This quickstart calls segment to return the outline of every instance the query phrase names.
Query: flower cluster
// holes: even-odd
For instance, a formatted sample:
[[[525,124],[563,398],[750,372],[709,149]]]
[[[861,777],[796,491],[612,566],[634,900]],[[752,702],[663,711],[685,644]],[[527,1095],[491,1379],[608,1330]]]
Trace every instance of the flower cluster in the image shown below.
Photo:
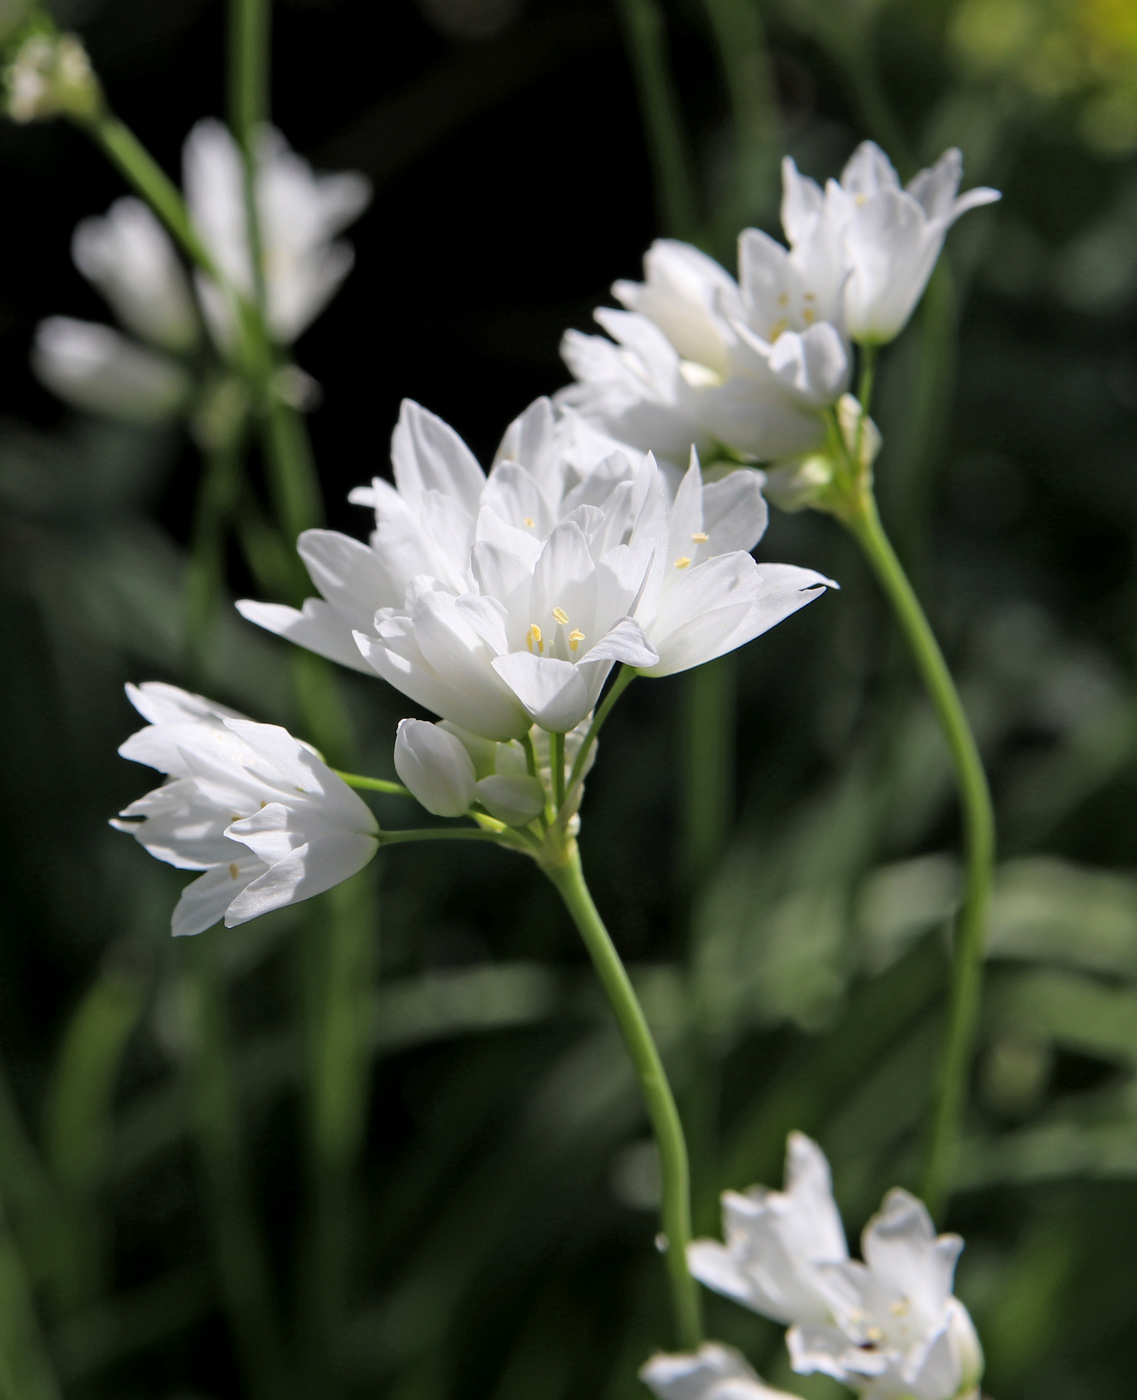
[[[651,456],[625,450],[541,399],[511,426],[487,476],[453,430],[414,403],[405,403],[393,440],[394,487],[378,479],[351,498],[376,510],[376,527],[368,546],[333,531],[306,531],[299,551],[322,595],[298,610],[249,600],[239,605],[245,617],[337,661],[374,671],[415,702],[471,734],[500,743],[523,739],[533,725],[560,735],[576,728],[592,710],[614,664],[623,663],[648,676],[665,676],[704,663],[752,639],[811,600],[831,581],[808,569],[755,562],[750,553],[765,529],[767,514],[758,473],[739,470],[705,482],[696,456],[672,495],[668,478]],[[433,751],[453,750],[440,739]]]
[[[105,216],[85,219],[76,227],[71,250],[78,269],[105,298],[128,335],[102,324],[53,315],[38,326],[31,361],[44,385],[76,407],[138,421],[160,421],[188,411],[208,411],[200,396],[201,352],[208,339],[224,359],[232,355],[236,334],[234,307],[228,293],[198,272],[192,286],[167,232],[147,206],[131,196],[117,200]],[[369,199],[368,183],[355,173],[316,176],[274,128],[262,130],[257,150],[255,186],[268,331],[280,345],[292,343],[327,304],[352,266],[352,247],[335,236],[361,213]],[[228,130],[215,120],[202,120],[191,130],[183,149],[183,179],[188,209],[198,235],[231,290],[252,298],[254,286],[240,153]],[[287,396],[296,386],[279,386]]]
[[[367,806],[311,749],[278,726],[256,723],[220,705],[163,683],[127,687],[130,700],[149,724],[122,743],[119,754],[169,775],[166,783],[129,805],[111,825],[130,833],[155,857],[181,869],[205,872],[185,888],[171,920],[173,935],[197,934],[222,918],[229,927],[320,893],[359,871],[377,850],[377,823]]]
[[[965,1306],[952,1295],[953,1274],[963,1241],[956,1235],[937,1236],[924,1204],[903,1190],[891,1190],[862,1235],[863,1262],[849,1259],[843,1226],[833,1198],[828,1164],[818,1145],[797,1132],[788,1141],[785,1191],[775,1192],[756,1187],[744,1194],[726,1192],[723,1198],[726,1243],[698,1240],[689,1249],[690,1270],[703,1284],[788,1327],[787,1340],[794,1369],[800,1373],[824,1372],[869,1400],[958,1400],[977,1395],[983,1364],[979,1342]],[[641,1375],[663,1400],[710,1400],[746,1364],[723,1348],[705,1348],[698,1356],[656,1357]],[[771,1395],[747,1371],[745,1388],[730,1388],[730,1395]],[[678,1375],[684,1376],[684,1389],[675,1388]]]
[[[599,309],[595,316],[611,339],[568,331],[561,352],[578,382],[559,396],[597,426],[628,442],[681,461],[692,442],[705,454],[728,453],[772,463],[817,450],[826,436],[825,412],[848,389],[851,371],[851,342],[874,346],[892,340],[906,324],[933,270],[948,228],[964,211],[999,198],[997,191],[979,187],[957,198],[962,169],[960,151],[952,149],[902,188],[895,170],[879,147],[867,141],[852,156],[838,181],[829,181],[824,191],[785,160],[782,223],[789,247],[752,228],[739,236],[739,281],[695,247],[669,240],[656,241],[645,257],[645,282],[617,281],[611,291],[626,310]]]

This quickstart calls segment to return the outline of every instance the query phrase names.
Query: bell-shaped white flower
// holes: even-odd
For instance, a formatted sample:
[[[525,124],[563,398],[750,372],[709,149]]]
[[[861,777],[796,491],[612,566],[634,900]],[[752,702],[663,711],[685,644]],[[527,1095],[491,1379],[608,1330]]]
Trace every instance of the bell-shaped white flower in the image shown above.
[[[175,416],[189,404],[193,387],[191,377],[177,361],[128,338],[108,326],[64,317],[49,317],[38,325],[31,354],[32,369],[43,384],[67,402],[86,411],[139,422],[160,422]]]
[[[371,859],[377,848],[377,823],[367,806],[312,750],[278,726],[255,723],[226,708],[166,684],[150,683],[128,689],[128,696],[149,725],[126,740],[118,752],[168,775],[168,781],[126,808],[112,825],[131,834],[154,856],[177,867],[204,872],[185,889],[172,917],[174,935],[197,934],[223,918],[228,927],[322,892],[353,875]]]
[[[801,250],[786,250],[764,234],[748,229],[739,239],[739,282],[697,249],[667,239],[654,243],[645,258],[645,283],[616,282],[612,292],[628,311],[597,310],[596,318],[613,340],[568,331],[561,346],[564,359],[578,380],[557,398],[612,435],[670,460],[683,461],[692,445],[705,452],[722,445],[760,460],[775,460],[815,449],[824,438],[823,410],[845,390],[851,369],[841,323],[841,301],[845,272],[838,241],[818,236]]]
[[[656,1354],[639,1370],[639,1377],[660,1400],[798,1400],[794,1396],[765,1384],[745,1359],[734,1349],[715,1342],[706,1342],[695,1354]]]
[[[784,1191],[778,1192],[755,1186],[744,1194],[727,1192],[722,1196],[726,1244],[700,1239],[689,1245],[688,1258],[692,1274],[707,1286],[781,1323],[828,1322],[832,1314],[830,1301],[818,1266],[848,1260],[844,1230],[833,1198],[829,1165],[819,1147],[802,1133],[792,1133],[788,1139]]]
[[[105,216],[83,219],[76,227],[72,241],[72,256],[77,267],[109,303],[121,324],[150,345],[179,354],[193,349],[200,336],[200,324],[190,284],[170,238],[150,209],[138,199],[124,197],[113,203]]]
[[[940,253],[947,230],[964,212],[1000,199],[999,191],[979,186],[958,197],[963,160],[958,149],[948,149],[933,167],[922,170],[904,188],[886,154],[870,140],[861,144],[846,165],[839,182],[830,180],[823,195],[816,183],[800,175],[791,159],[784,161],[783,225],[794,252],[815,248],[820,240],[840,242],[848,272],[843,292],[845,326],[853,339],[864,344],[882,344],[894,339],[905,326],[921,296]]]
[[[692,452],[691,463],[672,502],[659,484],[646,502],[630,538],[631,548],[651,555],[651,566],[634,615],[659,660],[640,669],[647,676],[669,675],[703,664],[750,641],[802,607],[835,583],[817,572],[795,566],[757,563],[750,553],[765,531],[767,520],[761,473],[741,468],[705,485],[696,453]]]
[[[301,611],[283,605],[246,600],[237,604],[245,618],[344,665],[373,674],[354,641],[353,633],[371,631],[377,611],[408,607],[408,591],[417,578],[431,578],[433,588],[459,595],[470,591],[471,550],[479,540],[530,553],[544,543],[558,523],[580,506],[607,503],[628,523],[644,496],[653,473],[641,457],[593,430],[573,415],[557,413],[547,398],[535,402],[506,432],[488,477],[457,433],[443,421],[411,401],[404,401],[392,439],[393,485],[380,478],[351,492],[350,501],[373,508],[376,525],[367,544],[335,531],[311,530],[301,536],[297,547],[321,597],[307,600]]]
[[[862,1237],[863,1264],[852,1260],[820,1266],[833,1316],[833,1325],[808,1323],[792,1328],[787,1338],[795,1370],[804,1373],[821,1371],[860,1391],[869,1400],[952,1400],[974,1393],[984,1368],[981,1349],[967,1310],[952,1294],[954,1270],[963,1242],[957,1235],[937,1235],[923,1203],[901,1189],[887,1195],[881,1212],[870,1221]]]
[[[255,194],[270,334],[283,345],[293,342],[327,304],[351,269],[354,257],[351,246],[335,237],[361,214],[370,200],[370,185],[364,177],[352,172],[316,176],[305,160],[291,150],[280,132],[268,126],[261,131],[256,148]],[[226,126],[208,118],[195,124],[183,149],[183,184],[193,222],[223,275],[237,290],[251,297],[255,291],[240,152]],[[224,347],[232,338],[231,310],[217,286],[199,276],[199,292],[215,335]]]

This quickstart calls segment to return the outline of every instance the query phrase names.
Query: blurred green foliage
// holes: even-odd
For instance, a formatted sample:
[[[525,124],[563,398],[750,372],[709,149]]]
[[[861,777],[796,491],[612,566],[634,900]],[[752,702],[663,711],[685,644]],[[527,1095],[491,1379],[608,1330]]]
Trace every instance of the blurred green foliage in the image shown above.
[[[339,918],[333,897],[173,947],[166,924],[181,880],[104,825],[145,781],[113,755],[133,723],[119,689],[126,678],[185,678],[186,520],[197,468],[177,437],[54,417],[17,376],[0,436],[0,719],[6,740],[0,1010],[0,1398],[387,1396],[394,1400],[618,1400],[638,1394],[634,1368],[669,1336],[661,1274],[651,1246],[657,1180],[638,1097],[609,1016],[555,900],[528,868],[495,850],[398,850],[383,857],[374,968],[340,968],[345,1014],[366,1018],[366,1123],[331,1083],[319,1125],[304,1132],[325,1043],[312,1037],[312,950]],[[873,135],[910,171],[951,142],[964,148],[968,182],[1001,185],[1005,204],[960,226],[916,322],[884,363],[880,397],[882,506],[954,663],[995,781],[1002,844],[981,1045],[949,1222],[968,1239],[958,1281],[988,1349],[987,1389],[1002,1400],[1126,1400],[1137,1387],[1137,187],[1137,18],[1129,0],[770,0],[646,5],[682,118],[695,231],[724,256],[741,217],[774,223],[782,146],[812,175],[834,173],[857,139]],[[947,929],[958,895],[955,804],[939,736],[860,563],[824,519],[780,516],[762,552],[834,572],[844,589],[738,658],[737,823],[701,889],[677,874],[679,689],[671,682],[633,687],[607,729],[585,808],[582,842],[597,899],[629,961],[676,1084],[692,1142],[698,1228],[715,1231],[719,1190],[779,1180],[786,1131],[813,1133],[829,1153],[845,1218],[864,1221],[888,1186],[914,1180],[945,986]],[[330,0],[279,13],[277,83],[286,126],[311,36],[356,34],[383,61],[372,92],[363,68],[308,132],[314,156],[369,170],[383,181],[352,286],[309,352],[331,395],[314,428],[332,499],[383,466],[381,446],[405,387],[486,448],[532,393],[556,387],[555,344],[656,231],[622,36],[631,5],[430,0],[373,9]],[[188,2],[148,17],[126,0],[68,6],[145,124],[160,105],[146,65],[171,74],[183,44],[217,62],[217,8]],[[472,291],[450,270],[408,296],[392,276],[451,208],[457,166],[498,144],[506,155],[474,161],[485,199],[475,255],[525,268],[529,298],[492,278]],[[266,720],[299,723],[287,651],[227,613],[216,624],[201,688]],[[835,1387],[791,1377],[776,1330],[719,1298],[707,1300],[712,1333],[745,1347],[770,1381],[821,1398]],[[367,771],[387,775],[400,698],[354,675],[342,683]],[[28,317],[63,309],[53,276],[26,291],[9,265],[3,353],[24,356]],[[37,188],[21,140],[70,167],[94,154],[6,130],[0,156],[16,194]],[[527,203],[587,207],[597,246],[579,250],[577,213],[551,258],[539,246],[553,224],[517,219]],[[322,1295],[321,1248],[332,1238],[350,1259],[345,1298]],[[63,279],[66,232],[26,204]],[[567,103],[581,148],[567,177],[555,159]],[[619,203],[607,162],[632,181]]]

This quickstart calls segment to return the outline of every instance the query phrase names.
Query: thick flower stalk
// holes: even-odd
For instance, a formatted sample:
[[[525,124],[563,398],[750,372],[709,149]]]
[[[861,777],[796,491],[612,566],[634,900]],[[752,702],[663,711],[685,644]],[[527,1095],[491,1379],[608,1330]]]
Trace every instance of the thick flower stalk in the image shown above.
[[[99,324],[55,316],[38,327],[31,361],[38,377],[60,397],[85,410],[141,421],[158,421],[195,413],[207,433],[210,410],[217,398],[217,361],[229,362],[239,350],[239,327],[233,293],[252,302],[255,282],[249,244],[240,150],[224,125],[206,119],[193,127],[183,149],[183,179],[189,220],[222,283],[197,268],[192,287],[169,234],[148,206],[134,196],[118,199],[105,216],[80,222],[71,247],[76,266],[106,299],[127,334]],[[274,128],[265,127],[258,140],[255,178],[267,336],[278,346],[289,346],[322,310],[351,269],[352,247],[336,236],[364,210],[371,194],[365,178],[353,173],[316,175]],[[297,400],[308,391],[306,378],[295,370],[277,378],[274,391]],[[207,332],[214,366],[202,352]]]
[[[204,872],[185,889],[171,918],[173,935],[195,935],[222,919],[228,927],[319,894],[353,875],[370,861],[378,847],[378,826],[366,804],[309,748],[278,726],[255,723],[233,711],[169,685],[153,682],[127,689],[130,700],[149,724],[122,743],[120,754],[169,775],[166,783],[129,805],[111,825],[129,833],[155,857],[179,868]]]
[[[723,1194],[725,1243],[697,1240],[688,1251],[692,1273],[709,1287],[788,1327],[787,1341],[794,1370],[802,1374],[824,1372],[868,1400],[960,1400],[977,1395],[983,1368],[982,1351],[967,1309],[952,1293],[953,1274],[963,1241],[956,1235],[937,1235],[924,1204],[903,1190],[890,1191],[862,1235],[863,1262],[850,1260],[840,1217],[833,1199],[828,1163],[819,1147],[801,1134],[791,1134],[788,1145],[785,1189],[781,1193],[756,1187],[743,1194]]]

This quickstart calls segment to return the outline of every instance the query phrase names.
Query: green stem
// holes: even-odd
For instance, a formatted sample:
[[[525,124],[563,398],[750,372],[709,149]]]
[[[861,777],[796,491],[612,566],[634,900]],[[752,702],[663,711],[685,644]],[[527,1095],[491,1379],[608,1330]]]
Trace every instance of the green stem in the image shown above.
[[[255,1213],[242,1140],[242,1111],[231,1069],[232,1056],[224,988],[219,974],[215,936],[204,934],[188,942],[186,987],[188,1016],[187,1059],[189,1099],[204,1175],[208,1219],[219,1269],[221,1289],[251,1396],[256,1400],[278,1400],[290,1392],[281,1336],[277,1327],[268,1260]]]
[[[499,832],[474,828],[440,828],[429,828],[394,830],[381,830],[379,834],[379,842],[381,846],[423,841],[455,840],[460,841],[500,842],[507,837],[508,831]]]
[[[191,673],[203,682],[208,674],[208,653],[226,577],[224,546],[226,525],[236,511],[242,483],[242,449],[239,439],[232,438],[222,443],[211,444],[204,449],[205,471],[196,497],[187,571],[187,646]]]
[[[934,1218],[939,1215],[949,1193],[953,1159],[960,1128],[976,1032],[982,985],[985,932],[995,850],[994,814],[983,765],[957,689],[927,619],[882,526],[871,491],[859,495],[859,506],[841,517],[860,545],[890,602],[927,689],[949,749],[962,808],[966,867],[965,893],[955,933],[948,1017],[936,1075],[933,1109],[924,1162],[923,1197]]]
[[[621,670],[595,714],[575,759],[567,786],[567,795],[572,795],[577,784],[582,780],[588,756],[598,736],[599,732],[616,702],[637,675],[635,668],[623,664]]]
[[[565,799],[565,736],[563,732],[551,732],[550,737],[550,760],[555,812],[560,812],[564,805]]]
[[[275,517],[288,546],[293,547],[302,531],[322,524],[323,512],[316,469],[306,425],[300,413],[271,392],[263,424],[263,442]],[[307,579],[298,565],[301,579]]]
[[[180,192],[124,123],[110,112],[104,111],[80,123],[129,183],[157,214],[190,260],[221,286],[226,285],[211,255],[198,236]]]
[[[546,873],[558,891],[583,940],[610,1001],[636,1073],[660,1156],[663,1196],[661,1214],[666,1260],[675,1317],[677,1344],[684,1349],[696,1349],[702,1341],[701,1305],[697,1287],[687,1267],[687,1248],[691,1238],[689,1166],[683,1128],[662,1061],[630,979],[586,886],[577,848],[573,842],[565,862],[546,868]]]
[[[618,11],[634,75],[662,221],[670,235],[690,240],[696,235],[698,214],[689,156],[681,122],[680,107],[667,56],[663,14],[656,0],[618,0]]]
[[[335,769],[334,772],[350,787],[362,790],[367,790],[406,797],[412,796],[408,788],[397,782],[359,775]]]
[[[0,1205],[0,1400],[62,1400],[62,1390],[54,1374],[34,1306],[31,1289],[23,1261]]]
[[[263,246],[256,193],[257,145],[261,130],[269,118],[271,0],[229,0],[228,94],[229,122],[242,154],[243,190],[247,225],[248,249],[255,301],[264,335],[263,348],[268,345]],[[271,365],[271,355],[267,355],[266,366]]]

